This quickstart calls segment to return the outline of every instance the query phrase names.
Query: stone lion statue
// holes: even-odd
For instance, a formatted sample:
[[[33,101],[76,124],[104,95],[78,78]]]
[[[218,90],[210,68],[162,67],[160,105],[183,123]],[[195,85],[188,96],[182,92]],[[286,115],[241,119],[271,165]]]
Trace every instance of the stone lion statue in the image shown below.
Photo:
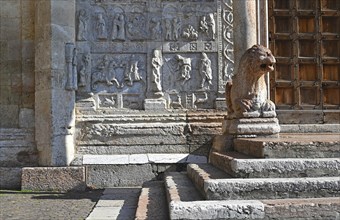
[[[265,79],[265,73],[274,71],[274,65],[276,61],[270,50],[262,45],[255,45],[249,49],[242,55],[237,72],[232,78],[232,83],[227,82],[226,89],[226,98],[229,118],[238,118],[261,117],[275,117],[275,104],[271,101],[267,99],[267,89]]]

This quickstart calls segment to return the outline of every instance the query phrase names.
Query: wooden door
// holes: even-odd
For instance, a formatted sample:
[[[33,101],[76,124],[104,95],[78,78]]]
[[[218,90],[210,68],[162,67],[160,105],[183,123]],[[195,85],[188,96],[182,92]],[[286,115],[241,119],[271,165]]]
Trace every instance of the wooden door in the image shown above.
[[[276,103],[280,121],[282,123],[339,123],[340,107],[340,0],[268,0],[269,43],[270,48],[277,59],[275,73],[271,74],[271,99]]]

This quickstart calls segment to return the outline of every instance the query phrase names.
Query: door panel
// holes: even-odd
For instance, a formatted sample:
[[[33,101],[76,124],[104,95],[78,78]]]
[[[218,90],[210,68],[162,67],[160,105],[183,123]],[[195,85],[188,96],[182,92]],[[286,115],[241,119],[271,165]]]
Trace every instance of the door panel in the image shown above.
[[[277,59],[277,63],[275,69],[275,73],[271,75],[270,85],[271,93],[271,99],[276,103],[279,115],[281,110],[285,110],[284,115],[289,115],[289,110],[293,116],[299,111],[309,110],[305,117],[311,117],[310,110],[314,110],[318,117],[315,123],[325,123],[319,119],[320,112],[327,110],[327,115],[332,115],[331,109],[335,114],[340,112],[340,6],[340,1],[336,0],[269,0],[268,5],[269,41],[270,48]],[[326,123],[340,123],[338,120],[331,122],[329,116]],[[281,123],[289,122],[283,118],[279,118]],[[312,123],[314,120],[304,120]],[[293,123],[290,119],[289,123]]]

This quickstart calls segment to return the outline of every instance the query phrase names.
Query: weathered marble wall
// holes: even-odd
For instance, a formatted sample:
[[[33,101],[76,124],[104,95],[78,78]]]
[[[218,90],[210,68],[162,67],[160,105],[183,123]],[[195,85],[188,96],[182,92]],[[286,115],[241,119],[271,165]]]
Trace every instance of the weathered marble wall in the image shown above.
[[[213,111],[224,108],[223,94],[225,82],[231,78],[233,67],[232,0],[172,1],[150,0],[141,1],[109,0],[0,0],[1,5],[0,18],[1,72],[0,77],[0,149],[4,156],[0,158],[1,165],[22,166],[37,165],[39,157],[39,165],[54,166],[68,165],[73,158],[75,131],[75,102],[79,108],[78,139],[87,135],[80,129],[91,127],[94,123],[83,121],[82,117],[93,119],[96,114],[102,114],[105,121],[108,114],[123,114],[128,121],[120,123],[127,125],[136,120],[128,115],[137,113],[138,123],[143,126],[148,120],[156,133],[158,121],[172,121],[171,112],[175,112],[175,121],[183,131],[180,136],[195,145],[202,141],[190,138],[187,131],[208,140],[218,126]],[[205,112],[209,112],[205,119],[215,124],[210,132],[199,131],[202,127],[195,118],[204,116]],[[199,130],[184,129],[192,119],[185,112],[196,110],[193,126]],[[153,113],[160,110],[162,117],[149,120]],[[181,144],[181,139],[173,139],[168,143]],[[128,137],[132,135],[128,129],[122,136]],[[223,117],[223,113],[219,112],[218,118]],[[183,113],[185,118],[177,119]],[[89,139],[95,143],[98,139]],[[205,138],[204,133],[210,134]]]
[[[144,0],[140,1],[126,0],[76,0],[76,49],[69,55],[77,58],[68,64],[70,84],[69,89],[75,88],[77,101],[76,145],[78,154],[108,154],[131,153],[190,153],[207,155],[212,137],[221,131],[220,122],[224,115],[223,108],[225,108],[224,89],[226,81],[230,80],[233,72],[233,17],[231,0],[194,0],[184,1]]]
[[[1,50],[0,57],[1,61],[0,65],[0,127],[5,128],[30,128],[34,127],[34,40],[34,0],[0,0],[1,9],[0,12],[0,40]]]
[[[36,165],[38,156],[34,141],[34,132],[35,122],[34,118],[35,88],[34,63],[34,46],[35,30],[34,26],[35,8],[34,0],[0,0],[0,156],[0,166],[4,166],[8,167],[15,166],[29,166]]]
[[[35,40],[35,75],[36,79],[35,88],[35,113],[36,117],[35,138],[39,155],[39,164],[46,166],[64,166],[69,164],[73,160],[74,145],[73,138],[75,122],[75,114],[74,110],[75,96],[74,91],[67,89],[67,84],[66,65],[68,61],[68,52],[64,46],[74,43],[75,37],[75,1],[69,0],[35,0],[36,13],[35,26],[36,33]]]

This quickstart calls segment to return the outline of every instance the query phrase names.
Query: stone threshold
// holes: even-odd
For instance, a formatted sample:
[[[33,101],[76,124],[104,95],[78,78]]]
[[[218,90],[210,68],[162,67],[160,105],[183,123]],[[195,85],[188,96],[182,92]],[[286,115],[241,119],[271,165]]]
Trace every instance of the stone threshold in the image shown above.
[[[207,163],[207,157],[198,155],[188,154],[122,154],[120,155],[83,155],[83,165],[118,165],[141,164],[166,164],[187,163]]]

